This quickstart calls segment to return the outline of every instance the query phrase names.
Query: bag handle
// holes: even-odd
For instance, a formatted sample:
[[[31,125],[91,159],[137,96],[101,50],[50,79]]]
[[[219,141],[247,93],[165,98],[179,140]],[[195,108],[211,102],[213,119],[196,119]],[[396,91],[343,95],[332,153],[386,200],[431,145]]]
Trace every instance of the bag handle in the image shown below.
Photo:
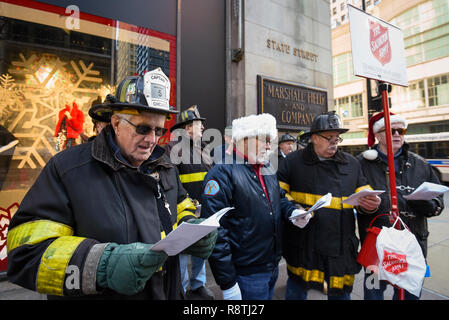
[[[388,216],[391,214],[380,214],[375,217],[373,219],[370,223],[369,227],[367,228],[371,228],[373,223],[378,217],[383,216]]]
[[[394,228],[396,224],[398,221],[399,220],[406,230],[407,229],[409,232],[410,230],[407,225],[403,222],[401,218],[398,216],[395,221],[392,227]]]

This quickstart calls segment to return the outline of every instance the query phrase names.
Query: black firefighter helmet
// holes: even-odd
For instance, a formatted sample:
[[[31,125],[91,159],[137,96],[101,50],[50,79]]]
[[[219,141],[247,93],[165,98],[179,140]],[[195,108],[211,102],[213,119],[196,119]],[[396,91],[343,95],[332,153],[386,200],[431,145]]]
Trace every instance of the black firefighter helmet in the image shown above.
[[[296,138],[291,135],[287,133],[283,135],[282,135],[278,142],[279,144],[284,142],[291,141],[295,142],[296,140]]]
[[[312,125],[309,131],[303,134],[303,138],[309,137],[313,134],[328,131],[336,131],[340,133],[345,133],[350,129],[342,128],[341,120],[334,110],[329,112],[320,114],[314,118]]]
[[[167,115],[179,113],[169,105],[170,91],[170,83],[169,79],[160,68],[158,68],[146,73],[142,76],[130,76],[121,81],[117,88],[115,95],[108,94],[105,100],[102,104],[95,105],[90,108],[89,114],[93,119],[104,122],[109,122],[111,115],[115,112],[124,110],[133,111],[137,113],[142,112],[155,112]]]
[[[186,110],[181,112],[179,116],[179,122],[174,125],[170,128],[170,131],[173,131],[186,125],[194,121],[195,120],[201,120],[203,123],[206,119],[205,118],[201,118],[200,114],[198,110],[198,106],[197,105],[193,105]]]

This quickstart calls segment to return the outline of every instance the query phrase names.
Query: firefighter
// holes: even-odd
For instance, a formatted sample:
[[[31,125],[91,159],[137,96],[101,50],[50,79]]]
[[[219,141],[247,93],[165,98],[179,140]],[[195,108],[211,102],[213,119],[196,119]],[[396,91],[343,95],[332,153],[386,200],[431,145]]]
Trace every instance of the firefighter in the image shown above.
[[[179,256],[168,257],[165,253],[151,250],[152,245],[171,232],[175,225],[187,220],[197,223],[194,206],[181,184],[174,165],[170,161],[163,148],[157,145],[158,140],[166,131],[164,124],[167,116],[176,112],[171,109],[168,102],[170,82],[161,69],[157,68],[143,76],[131,76],[120,82],[115,95],[109,103],[93,106],[91,114],[97,115],[99,120],[109,114],[111,123],[92,141],[63,151],[51,158],[23,200],[17,212],[11,221],[7,238],[8,256],[8,277],[9,281],[31,290],[46,294],[51,298],[76,296],[80,298],[127,299],[176,299],[182,297],[179,274]],[[211,233],[186,249],[186,253],[207,258],[214,246],[216,233]]]
[[[278,161],[280,162],[290,153],[296,150],[296,143],[297,139],[291,135],[289,134],[286,134],[282,135],[278,142],[279,144]]]
[[[191,198],[199,204],[199,200],[201,200],[202,184],[204,177],[212,166],[212,161],[208,154],[204,149],[205,145],[202,141],[202,135],[204,128],[203,122],[206,120],[200,116],[197,105],[193,105],[186,110],[180,113],[180,117],[179,122],[172,126],[170,131],[179,130],[179,136],[180,140],[171,141],[166,147],[169,156],[172,150],[174,152],[170,159],[180,159],[180,161],[173,160],[177,165],[181,182]],[[191,255],[191,274],[190,279],[188,269],[189,255],[180,254],[181,280],[184,291],[188,299],[195,299],[214,300],[214,295],[206,286],[206,269],[205,260]],[[187,291],[188,286],[191,288]]]
[[[280,165],[278,172],[279,181],[281,186],[300,207],[305,208],[312,206],[317,200],[328,193],[332,193],[332,200],[329,206],[319,209],[313,214],[309,213],[291,223],[284,223],[283,236],[283,254],[286,260],[288,276],[286,292],[286,299],[306,299],[308,288],[322,289],[327,284],[328,299],[349,299],[355,276],[361,268],[356,259],[359,241],[355,233],[355,219],[352,206],[342,202],[345,198],[358,191],[365,188],[371,189],[362,173],[360,164],[354,157],[338,149],[338,143],[343,140],[339,135],[349,130],[341,127],[340,119],[333,111],[315,116],[311,128],[306,134],[310,141],[305,149],[292,152]],[[369,211],[376,209],[380,203],[380,198],[376,196],[365,196],[359,205]]]

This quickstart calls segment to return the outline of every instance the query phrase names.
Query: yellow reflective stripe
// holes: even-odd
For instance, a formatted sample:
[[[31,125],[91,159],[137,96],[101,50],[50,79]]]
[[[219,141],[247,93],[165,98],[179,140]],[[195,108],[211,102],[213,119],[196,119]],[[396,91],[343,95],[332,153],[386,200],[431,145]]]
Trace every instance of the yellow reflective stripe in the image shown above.
[[[189,211],[184,211],[180,213],[177,216],[177,224],[179,224],[180,220],[187,216],[192,216],[192,218],[197,218],[195,214]]]
[[[323,195],[319,195],[307,193],[291,191],[290,194],[293,198],[297,202],[307,206],[312,206],[316,201],[320,199]],[[339,198],[335,197],[332,197],[330,206],[326,206],[326,208],[336,209],[337,210],[353,208],[353,206],[342,202],[344,200],[348,198],[349,197],[343,197]]]
[[[128,86],[131,81],[130,79],[126,80],[125,81],[122,87],[121,86],[120,98],[120,102],[125,102],[126,93]]]
[[[87,238],[68,236],[64,236],[57,239],[50,244],[42,256],[37,276],[36,290],[40,293],[63,296],[63,288],[67,265],[76,249],[82,241]]]
[[[294,274],[300,277],[305,281],[307,282],[311,281],[321,283],[325,282],[324,281],[324,272],[321,271],[316,269],[312,270],[308,270],[301,267],[295,267],[288,264],[287,263],[287,268]]]
[[[167,236],[166,235],[165,231],[161,231],[161,239],[163,239]],[[162,265],[158,270],[158,271],[162,271]]]
[[[279,183],[280,187],[288,193],[290,193],[290,185],[284,182],[279,181]]]
[[[330,285],[329,283],[330,288],[344,289],[342,288],[345,286],[353,286],[354,280],[354,275],[345,275],[341,277],[333,276],[330,277]]]
[[[188,119],[188,114],[187,110],[182,113],[181,114],[181,121],[186,121],[184,120]]]
[[[34,221],[27,222],[15,227],[8,232],[7,239],[7,251],[9,252],[22,245],[33,245],[41,242],[46,240],[50,238],[54,238],[62,236],[69,236],[73,235],[73,230],[70,226],[60,223],[48,220],[38,220]]]
[[[177,205],[177,212],[178,214],[186,210],[186,209],[190,209],[191,210],[196,211],[196,207],[188,196],[184,200]]]
[[[139,111],[131,109],[124,109],[122,110],[117,110],[112,113],[115,114],[121,114],[136,115],[140,115]]]
[[[181,183],[189,183],[194,182],[203,181],[205,176],[206,176],[207,172],[196,172],[198,173],[182,174],[179,175]]]
[[[293,197],[289,194],[287,193],[286,192],[285,197],[290,201],[294,201]]]
[[[356,189],[355,192],[356,193],[362,190],[373,190],[371,186],[369,185],[365,185],[363,186],[362,186]]]

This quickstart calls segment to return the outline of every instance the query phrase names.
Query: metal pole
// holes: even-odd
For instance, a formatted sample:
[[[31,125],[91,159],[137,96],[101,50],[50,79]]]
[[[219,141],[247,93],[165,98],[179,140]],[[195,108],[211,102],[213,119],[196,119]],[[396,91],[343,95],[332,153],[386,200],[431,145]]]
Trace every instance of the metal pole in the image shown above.
[[[399,215],[396,185],[395,170],[394,161],[394,157],[392,145],[392,135],[390,121],[389,108],[387,86],[386,82],[379,82],[379,90],[381,91],[383,108],[385,125],[385,130],[387,146],[387,151],[389,174],[390,193],[391,203],[391,209],[390,222],[393,223]],[[404,300],[405,296],[404,288],[399,288],[399,300]],[[396,224],[395,229],[401,229],[401,224]]]

